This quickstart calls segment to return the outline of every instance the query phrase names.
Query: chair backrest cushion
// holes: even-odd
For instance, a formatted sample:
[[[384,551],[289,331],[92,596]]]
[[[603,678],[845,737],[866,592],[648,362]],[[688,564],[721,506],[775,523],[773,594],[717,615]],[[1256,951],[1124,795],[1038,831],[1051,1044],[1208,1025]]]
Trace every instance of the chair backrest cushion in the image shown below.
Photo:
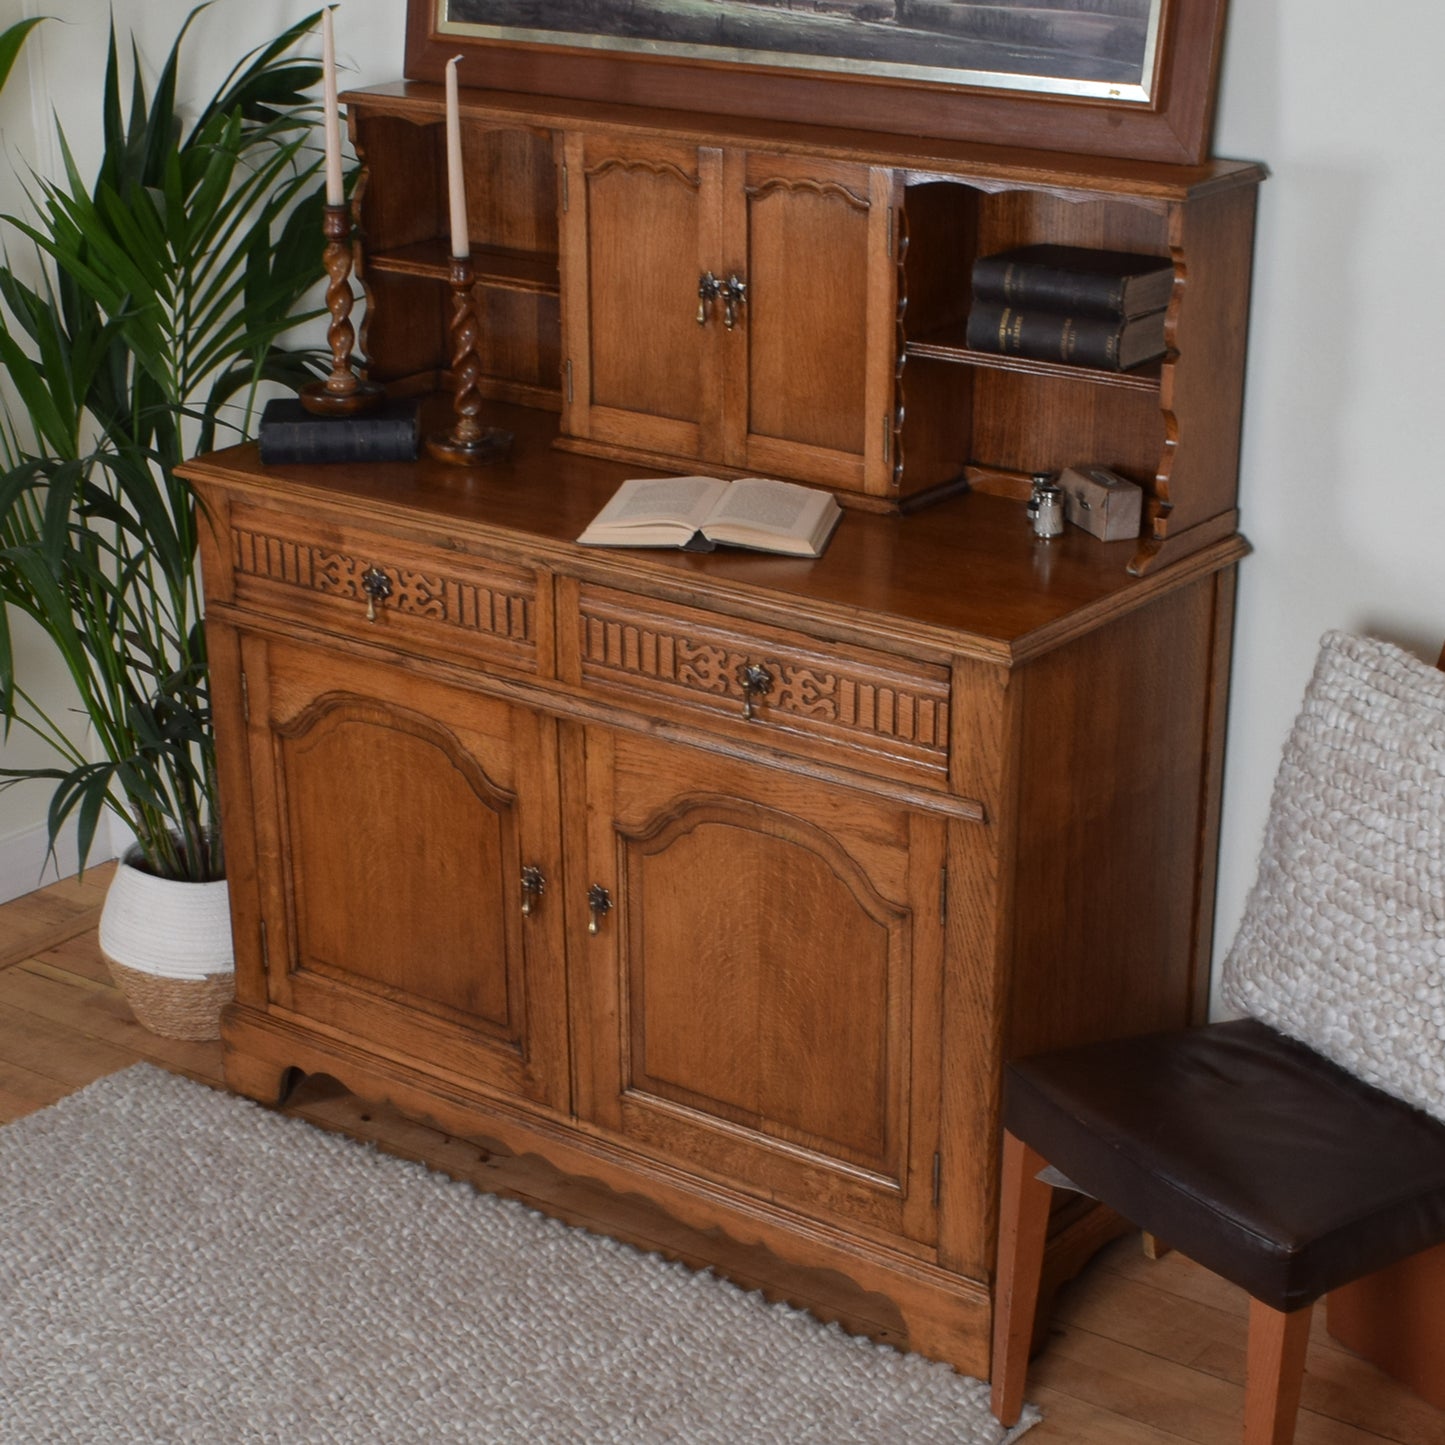
[[[1388,643],[1334,632],[1326,635],[1276,779],[1258,873],[1241,928],[1224,963],[1223,994],[1228,1003],[1313,1048],[1364,1080],[1445,1120],[1445,674]]]

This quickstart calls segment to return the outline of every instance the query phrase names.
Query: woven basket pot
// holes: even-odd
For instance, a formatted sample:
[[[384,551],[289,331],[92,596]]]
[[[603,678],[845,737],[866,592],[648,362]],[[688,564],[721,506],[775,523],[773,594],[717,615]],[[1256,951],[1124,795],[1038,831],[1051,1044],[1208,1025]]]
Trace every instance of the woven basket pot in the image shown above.
[[[124,861],[119,865],[105,899],[99,929],[99,946],[118,988],[140,1023],[160,1036],[202,1041],[219,1037],[220,1009],[234,997],[234,963],[226,881],[195,883],[158,878]]]

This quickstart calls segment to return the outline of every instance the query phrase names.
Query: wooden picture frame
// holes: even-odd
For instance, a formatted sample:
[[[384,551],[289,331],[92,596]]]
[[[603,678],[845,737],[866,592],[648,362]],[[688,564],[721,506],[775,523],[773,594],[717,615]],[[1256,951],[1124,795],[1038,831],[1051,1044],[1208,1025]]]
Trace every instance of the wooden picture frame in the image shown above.
[[[686,54],[609,47],[627,43],[613,38],[559,34],[557,39],[486,23],[487,0],[408,0],[405,73],[407,79],[440,82],[447,59],[461,55],[460,82],[468,86],[896,134],[952,142],[973,142],[1182,164],[1197,164],[1207,156],[1227,0],[1158,0],[1151,77],[1141,86],[1081,95],[1048,87],[1049,77],[992,77],[988,85],[956,82],[957,72],[940,71],[941,80],[900,75],[853,61],[846,70],[793,68],[785,51],[771,55],[768,65],[726,57],[734,53],[690,46]]]

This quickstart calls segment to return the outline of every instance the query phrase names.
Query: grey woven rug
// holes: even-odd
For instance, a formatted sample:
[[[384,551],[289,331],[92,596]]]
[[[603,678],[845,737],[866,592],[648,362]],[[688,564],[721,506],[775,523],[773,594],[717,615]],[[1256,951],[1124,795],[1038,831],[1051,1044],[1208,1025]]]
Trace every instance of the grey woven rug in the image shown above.
[[[11,1442],[128,1442],[425,1445],[443,1441],[545,1445],[982,1445],[1006,1438],[986,1410],[986,1387],[947,1369],[852,1337],[720,1281],[561,1224],[375,1150],[140,1064],[0,1130],[0,1441]]]

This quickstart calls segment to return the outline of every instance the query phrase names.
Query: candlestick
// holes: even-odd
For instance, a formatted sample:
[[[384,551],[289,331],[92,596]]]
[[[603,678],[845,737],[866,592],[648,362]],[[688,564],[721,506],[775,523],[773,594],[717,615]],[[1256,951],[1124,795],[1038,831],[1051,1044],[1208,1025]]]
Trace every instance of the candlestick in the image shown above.
[[[475,465],[505,458],[511,451],[514,434],[499,428],[482,426],[478,418],[481,407],[480,329],[475,309],[472,266],[469,256],[452,257],[449,280],[453,296],[453,314],[449,329],[453,345],[454,411],[456,419],[451,432],[428,435],[425,445],[429,456],[452,465]]]
[[[462,57],[457,55],[447,63],[445,81],[447,168],[452,257],[470,257],[470,245],[462,156],[457,65]]]
[[[383,387],[359,377],[355,371],[352,353],[355,333],[349,318],[354,303],[350,282],[351,260],[351,217],[347,205],[328,205],[323,210],[323,231],[327,241],[322,259],[329,277],[325,300],[333,318],[327,334],[333,362],[331,375],[325,380],[311,383],[301,389],[300,398],[304,408],[316,415],[353,415],[366,410],[378,402],[384,394]]]
[[[332,12],[328,6],[322,13],[326,205],[334,207],[344,205],[339,111]]]

